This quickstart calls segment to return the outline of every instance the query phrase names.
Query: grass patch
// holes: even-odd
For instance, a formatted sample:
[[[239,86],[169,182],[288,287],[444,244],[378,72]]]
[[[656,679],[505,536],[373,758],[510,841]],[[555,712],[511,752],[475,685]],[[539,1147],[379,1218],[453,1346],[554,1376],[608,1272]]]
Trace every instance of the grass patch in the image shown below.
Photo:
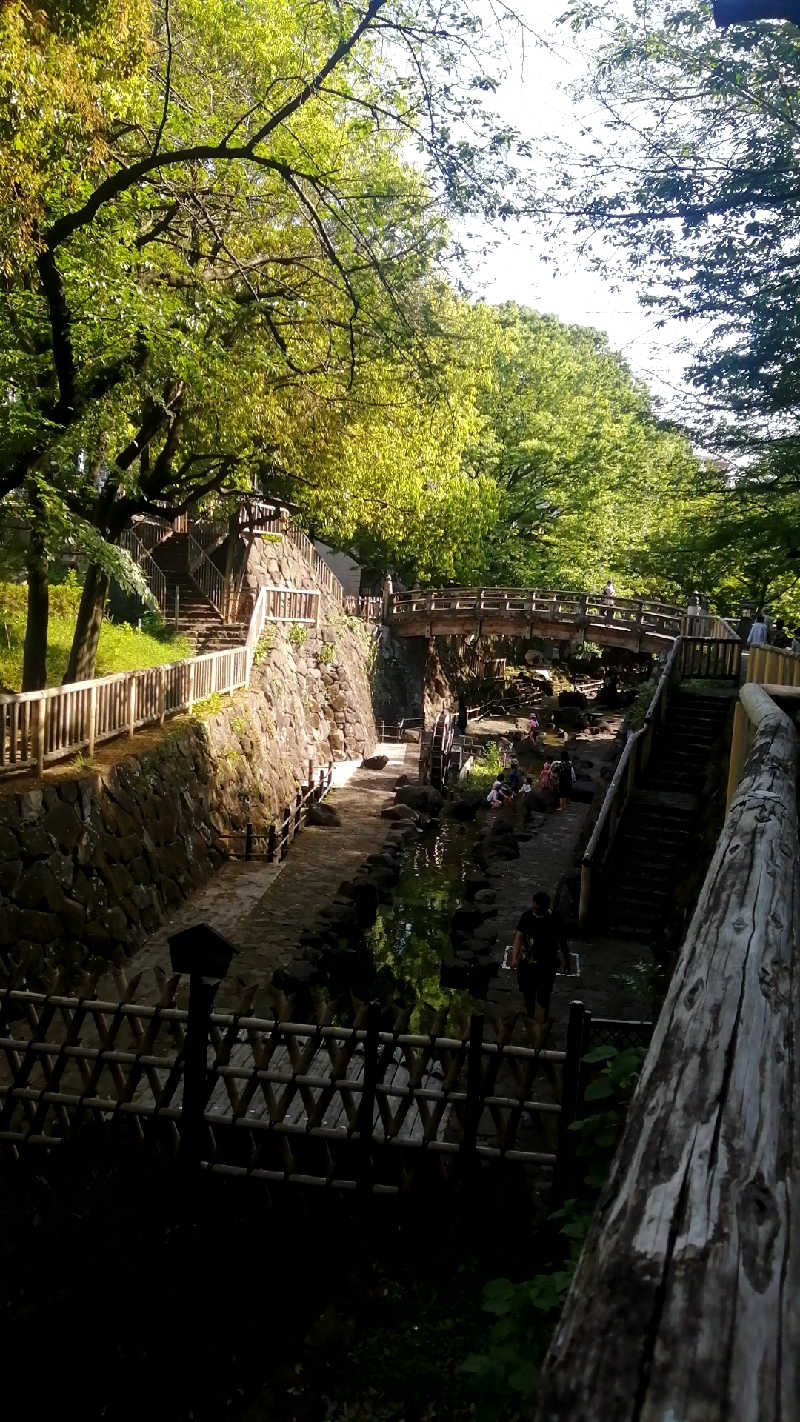
[[[473,765],[461,783],[461,788],[472,791],[488,792],[500,772],[505,768],[503,755],[496,742],[490,741],[486,745],[482,753],[474,760]]]
[[[151,613],[142,619],[142,630],[125,623],[115,624],[104,620],[100,634],[95,675],[99,677],[122,671],[133,670],[181,660],[194,654],[186,638],[176,634]],[[0,582],[0,685],[15,692],[21,687],[27,594],[25,585]],[[50,614],[48,631],[47,684],[53,686],[61,684],[71,648],[81,590],[73,574],[65,582],[50,587]]]

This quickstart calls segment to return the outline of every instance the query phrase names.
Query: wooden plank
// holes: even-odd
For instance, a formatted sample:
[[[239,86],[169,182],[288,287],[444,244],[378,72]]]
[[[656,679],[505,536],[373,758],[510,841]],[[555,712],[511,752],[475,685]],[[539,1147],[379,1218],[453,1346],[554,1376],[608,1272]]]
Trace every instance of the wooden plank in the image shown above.
[[[626,1127],[539,1383],[538,1420],[649,1422],[673,1417],[681,1422],[776,1422],[797,1416],[800,1381],[800,1234],[794,1218],[800,1182],[800,1053],[797,1049],[796,1005],[800,991],[800,885],[797,856],[796,743],[793,725],[759,686],[747,685],[740,694],[755,735],[742,780],[729,810],[652,1042]]]

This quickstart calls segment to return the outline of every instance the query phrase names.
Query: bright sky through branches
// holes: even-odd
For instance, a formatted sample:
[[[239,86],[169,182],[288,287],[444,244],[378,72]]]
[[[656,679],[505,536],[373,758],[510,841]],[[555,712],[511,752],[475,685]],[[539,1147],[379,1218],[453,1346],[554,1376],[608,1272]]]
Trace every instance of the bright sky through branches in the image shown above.
[[[611,345],[676,418],[696,412],[696,396],[682,381],[687,358],[679,348],[689,339],[702,339],[702,333],[674,321],[659,329],[659,314],[640,307],[635,286],[627,283],[616,290],[596,272],[576,244],[561,249],[556,266],[535,227],[509,222],[492,251],[475,261],[472,283],[476,294],[493,303],[513,300],[568,322],[592,326],[607,333]],[[492,99],[493,108],[536,147],[549,133],[567,138],[589,114],[586,108],[579,109],[567,88],[583,70],[578,39],[567,26],[555,23],[566,7],[565,0],[523,0],[517,10],[532,31],[524,38],[510,24],[506,29],[508,63],[506,79]],[[589,43],[585,33],[579,41]],[[475,250],[474,239],[467,244]]]

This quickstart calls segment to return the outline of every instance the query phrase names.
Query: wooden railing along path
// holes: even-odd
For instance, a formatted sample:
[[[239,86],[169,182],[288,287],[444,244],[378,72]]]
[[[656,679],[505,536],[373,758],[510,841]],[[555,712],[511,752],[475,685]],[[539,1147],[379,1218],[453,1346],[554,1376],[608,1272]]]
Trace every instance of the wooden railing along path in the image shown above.
[[[229,694],[249,685],[256,645],[267,621],[318,624],[320,593],[315,589],[261,587],[250,621],[247,639],[243,645],[163,665],[16,695],[0,694],[0,773],[35,768],[42,774],[45,764],[85,750],[91,758],[98,742],[134,732],[146,724],[163,724],[166,717],[185,711],[214,694]]]
[[[333,785],[333,762],[329,761],[327,766],[315,770],[312,761],[309,765],[306,782],[297,788],[293,802],[284,806],[278,818],[259,829],[254,822],[247,822],[243,829],[227,834],[215,833],[215,839],[225,842],[226,852],[230,858],[241,858],[245,860],[264,859],[268,862],[281,862],[287,857],[290,844],[307,822],[310,809],[325,799]]]
[[[246,645],[168,664],[33,692],[0,696],[0,772],[36,768],[41,775],[45,764],[85,749],[91,757],[98,742],[128,733],[132,737],[136,729],[149,724],[162,724],[167,716],[191,709],[194,704],[216,693],[230,694],[249,683],[250,659]]]
[[[670,697],[681,676],[682,640],[677,637],[662,670],[654,693],[646,712],[642,728],[630,733],[610,782],[582,860],[579,919],[582,926],[587,923],[591,914],[593,888],[606,862],[614,841],[618,825],[626,805],[649,762],[654,742],[666,718]]]
[[[680,1418],[690,1422],[771,1422],[796,1417],[800,1392],[800,1232],[795,1225],[800,1182],[800,1065],[796,1020],[800,972],[800,886],[796,792],[797,748],[794,726],[761,685],[744,685],[739,693],[751,743],[655,1032],[619,1147],[538,1385],[537,1422]]]

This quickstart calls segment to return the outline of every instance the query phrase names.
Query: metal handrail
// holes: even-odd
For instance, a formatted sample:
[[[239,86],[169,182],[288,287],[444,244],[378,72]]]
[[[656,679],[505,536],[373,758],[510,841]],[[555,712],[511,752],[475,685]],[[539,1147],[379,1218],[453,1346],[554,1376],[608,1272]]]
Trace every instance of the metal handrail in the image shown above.
[[[159,609],[162,613],[166,610],[167,586],[165,575],[155,562],[151,554],[131,528],[123,531],[119,541],[121,547],[127,551],[141,570],[150,591]]]
[[[225,616],[225,580],[223,575],[208,556],[192,534],[188,532],[187,573],[198,588],[224,619]]]

